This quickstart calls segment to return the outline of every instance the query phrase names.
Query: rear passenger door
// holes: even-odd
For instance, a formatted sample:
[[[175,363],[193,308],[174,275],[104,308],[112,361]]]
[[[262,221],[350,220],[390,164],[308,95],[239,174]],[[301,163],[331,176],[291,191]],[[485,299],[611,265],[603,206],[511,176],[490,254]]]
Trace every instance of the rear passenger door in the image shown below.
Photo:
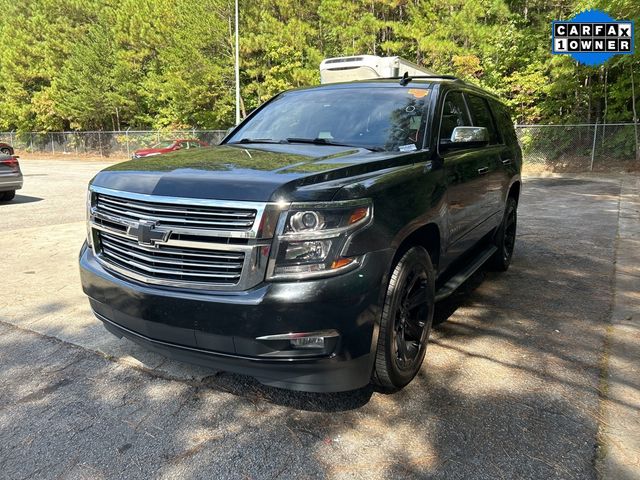
[[[501,196],[501,202],[505,201],[507,195],[513,179],[519,175],[522,161],[522,155],[511,117],[506,107],[497,101],[493,99],[489,101],[492,112],[497,125],[503,147],[500,151],[501,179],[501,185],[502,189]]]
[[[489,134],[489,144],[482,148],[482,166],[485,170],[483,174],[484,180],[484,189],[481,202],[483,211],[483,215],[486,219],[486,225],[482,229],[485,233],[489,231],[499,223],[502,217],[503,204],[502,191],[503,193],[504,171],[502,161],[505,154],[509,150],[505,147],[503,139],[499,132],[493,115],[487,99],[479,95],[467,92],[466,97],[472,120],[474,126],[485,127]]]

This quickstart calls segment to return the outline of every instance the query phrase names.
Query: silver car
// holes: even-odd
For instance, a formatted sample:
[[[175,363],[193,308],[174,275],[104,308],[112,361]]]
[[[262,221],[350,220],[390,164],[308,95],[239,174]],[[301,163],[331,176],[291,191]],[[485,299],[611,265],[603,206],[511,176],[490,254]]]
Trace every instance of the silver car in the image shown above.
[[[15,196],[16,190],[21,189],[23,185],[23,177],[17,157],[13,155],[0,154],[0,202],[4,202],[13,200]]]

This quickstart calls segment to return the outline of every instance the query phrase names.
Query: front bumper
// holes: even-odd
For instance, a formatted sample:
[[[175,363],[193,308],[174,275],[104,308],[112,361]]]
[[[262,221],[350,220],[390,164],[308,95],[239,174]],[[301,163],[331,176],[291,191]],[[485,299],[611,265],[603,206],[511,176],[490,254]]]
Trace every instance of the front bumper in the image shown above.
[[[334,277],[298,282],[263,283],[245,292],[207,292],[151,286],[120,277],[99,264],[90,249],[83,247],[80,257],[81,274],[83,289],[90,299],[92,309],[108,330],[120,337],[125,337],[167,356],[217,369],[254,376],[264,384],[297,390],[321,392],[352,390],[367,385],[372,369],[383,295],[392,252],[387,250],[368,253],[359,269]],[[314,355],[312,350],[293,350],[257,338],[293,332],[313,332],[335,329],[340,335],[329,351]]]

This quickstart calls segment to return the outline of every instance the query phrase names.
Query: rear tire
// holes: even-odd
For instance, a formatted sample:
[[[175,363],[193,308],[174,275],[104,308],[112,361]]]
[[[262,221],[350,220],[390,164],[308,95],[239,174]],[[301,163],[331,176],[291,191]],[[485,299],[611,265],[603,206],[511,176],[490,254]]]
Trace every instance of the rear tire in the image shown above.
[[[10,191],[0,192],[0,201],[5,201],[5,202],[13,200],[15,198],[16,192],[17,191],[14,190]]]
[[[501,224],[496,232],[494,243],[498,250],[489,261],[489,265],[492,270],[499,271],[507,271],[511,262],[514,250],[517,225],[517,203],[514,198],[509,197],[506,204],[504,217]]]
[[[433,317],[435,301],[435,272],[429,255],[423,247],[411,247],[394,266],[388,286],[381,321],[374,370],[372,379],[374,383],[386,389],[397,390],[407,385],[419,371],[424,358]]]
[[[2,147],[4,148],[0,148],[0,153],[8,155],[13,155],[13,151],[12,149],[7,147]]]

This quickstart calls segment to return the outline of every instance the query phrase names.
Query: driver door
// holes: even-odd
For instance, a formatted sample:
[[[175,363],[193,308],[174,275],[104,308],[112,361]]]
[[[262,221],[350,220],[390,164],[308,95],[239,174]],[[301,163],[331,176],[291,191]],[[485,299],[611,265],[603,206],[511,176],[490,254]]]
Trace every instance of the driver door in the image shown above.
[[[448,236],[446,263],[452,261],[473,246],[482,236],[479,226],[486,220],[484,204],[487,187],[485,156],[481,148],[462,148],[458,149],[448,148],[454,128],[460,126],[473,126],[464,95],[461,91],[449,91],[445,97],[440,121],[438,149],[442,158],[447,189],[446,198],[446,225]]]

